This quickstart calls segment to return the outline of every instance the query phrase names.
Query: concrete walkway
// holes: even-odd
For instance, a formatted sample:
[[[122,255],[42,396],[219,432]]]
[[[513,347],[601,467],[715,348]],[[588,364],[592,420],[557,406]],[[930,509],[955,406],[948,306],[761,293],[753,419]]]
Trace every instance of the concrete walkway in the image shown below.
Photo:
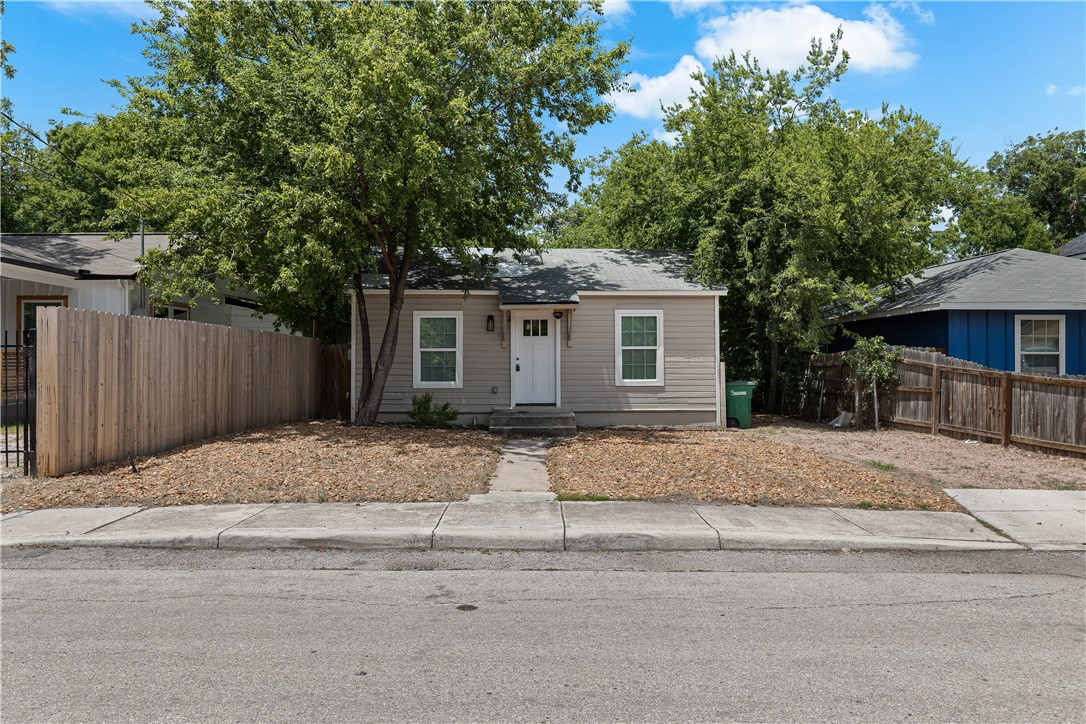
[[[551,490],[546,464],[546,454],[551,441],[543,439],[510,439],[506,443],[494,474],[490,481],[487,494],[470,496],[468,501],[485,503],[500,502],[539,502],[556,501],[556,496]]]
[[[975,516],[1014,539],[1034,550],[1075,550],[1086,551],[1086,491],[1016,490],[986,489],[948,489],[944,491]]]
[[[521,502],[497,500],[475,502],[392,504],[377,503],[184,506],[144,509],[128,508],[54,509],[12,514],[0,520],[0,540],[4,546],[31,545],[247,549],[331,547],[353,549],[503,549],[555,551],[768,549],[772,550],[1003,550],[1024,548],[962,514],[909,511],[880,511],[826,508],[813,509],[739,506],[695,506],[673,503],[619,502]]]

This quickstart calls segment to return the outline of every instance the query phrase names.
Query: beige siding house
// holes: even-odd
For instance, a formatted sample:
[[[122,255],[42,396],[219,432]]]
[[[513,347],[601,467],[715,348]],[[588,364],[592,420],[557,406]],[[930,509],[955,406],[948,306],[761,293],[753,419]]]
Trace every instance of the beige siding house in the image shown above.
[[[577,425],[590,427],[625,424],[679,425],[722,424],[718,302],[724,292],[686,280],[687,257],[675,253],[632,250],[554,249],[516,261],[509,253],[498,257],[490,281],[485,283],[454,273],[419,270],[411,278],[400,319],[394,364],[385,388],[381,411],[384,420],[404,419],[414,396],[432,393],[435,404],[450,403],[460,411],[460,424],[487,424],[492,414],[514,408],[556,408],[574,413]],[[388,309],[387,281],[376,277],[365,295],[374,355],[378,349]],[[358,401],[361,373],[358,317],[352,319],[352,409]]]

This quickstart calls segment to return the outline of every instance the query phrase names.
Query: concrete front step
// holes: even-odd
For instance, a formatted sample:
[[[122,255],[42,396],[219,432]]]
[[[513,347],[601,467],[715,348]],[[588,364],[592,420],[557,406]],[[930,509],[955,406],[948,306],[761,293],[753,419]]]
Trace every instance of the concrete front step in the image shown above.
[[[566,408],[544,407],[497,408],[492,412],[489,429],[492,433],[504,435],[508,437],[566,437],[576,435],[577,430],[574,412]]]
[[[577,434],[577,426],[496,426],[492,424],[488,430],[492,433],[514,438],[521,437],[571,437]]]

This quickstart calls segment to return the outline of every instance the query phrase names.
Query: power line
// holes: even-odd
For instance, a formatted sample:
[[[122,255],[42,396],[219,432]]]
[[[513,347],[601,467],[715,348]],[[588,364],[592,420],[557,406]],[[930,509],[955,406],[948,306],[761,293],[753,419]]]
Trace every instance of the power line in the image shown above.
[[[137,204],[154,217],[155,212],[142,201],[120,188],[116,187],[96,172],[73,158],[57,147],[49,143],[28,126],[23,125],[6,112],[0,110],[0,115],[29,134],[35,139],[51,150],[57,153],[69,162],[90,174],[111,191],[125,196]]]

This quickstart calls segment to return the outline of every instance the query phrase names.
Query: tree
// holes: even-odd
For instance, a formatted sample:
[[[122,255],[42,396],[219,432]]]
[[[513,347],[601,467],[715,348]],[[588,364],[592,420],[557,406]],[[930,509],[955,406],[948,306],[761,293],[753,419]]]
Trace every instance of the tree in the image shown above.
[[[526,232],[539,211],[558,204],[546,181],[553,166],[566,166],[575,186],[580,170],[574,155],[574,137],[613,113],[601,96],[619,87],[626,44],[604,50],[599,39],[600,5],[565,1],[544,3],[156,2],[161,18],[141,25],[154,74],[130,81],[126,90],[137,144],[146,150],[131,179],[141,181],[140,196],[173,240],[169,251],[148,255],[148,269],[159,294],[207,294],[215,278],[228,278],[266,295],[269,308],[311,318],[352,286],[361,327],[360,402],[355,419],[362,424],[374,423],[393,358],[408,273],[417,264],[449,255],[470,263],[472,246],[522,250],[534,244]],[[371,349],[365,278],[378,271],[387,277],[389,312],[376,356]]]
[[[638,134],[617,149],[606,151],[589,164],[594,180],[585,186],[576,202],[557,219],[555,234],[547,240],[550,245],[571,248],[611,247],[689,249],[692,230],[683,215],[675,213],[678,201],[684,191],[674,169],[675,155],[666,143]]]
[[[32,232],[63,232],[131,229],[138,224],[138,216],[126,216],[117,209],[118,190],[127,155],[123,136],[115,131],[119,118],[101,115],[92,120],[54,125],[45,135],[46,146],[37,148],[22,129],[16,129],[25,140],[11,155],[15,164],[20,166],[22,184],[9,219],[12,225],[4,230]]]
[[[990,175],[984,172],[974,172],[975,181],[963,202],[958,202],[956,215],[940,235],[946,248],[960,259],[1012,248],[1023,248],[1048,253],[1054,250],[1053,239],[1046,225],[1040,220],[1024,197],[1010,193],[995,183]]]
[[[700,74],[688,106],[668,109],[666,127],[677,139],[666,163],[667,147],[636,138],[613,155],[585,203],[596,207],[581,217],[596,220],[594,230],[614,246],[637,245],[659,248],[686,248],[694,253],[696,271],[704,281],[728,287],[721,310],[722,344],[732,377],[761,377],[769,409],[779,407],[782,372],[828,339],[830,330],[825,311],[829,305],[869,300],[873,287],[894,281],[933,262],[940,253],[932,229],[942,208],[958,195],[963,168],[935,127],[909,110],[884,108],[878,120],[841,109],[828,92],[847,70],[847,55],[839,52],[840,31],[825,46],[813,42],[806,65],[793,72],[768,72],[749,56],[720,58],[708,73]],[[655,166],[648,182],[628,170]]]
[[[1046,225],[1054,245],[1059,245],[1086,231],[1086,130],[1067,132],[1052,131],[1043,136],[1030,136],[1025,140],[1010,147],[1006,152],[994,154],[988,161],[987,168],[995,183],[1009,194],[1023,199],[1033,211],[1036,218]]]

